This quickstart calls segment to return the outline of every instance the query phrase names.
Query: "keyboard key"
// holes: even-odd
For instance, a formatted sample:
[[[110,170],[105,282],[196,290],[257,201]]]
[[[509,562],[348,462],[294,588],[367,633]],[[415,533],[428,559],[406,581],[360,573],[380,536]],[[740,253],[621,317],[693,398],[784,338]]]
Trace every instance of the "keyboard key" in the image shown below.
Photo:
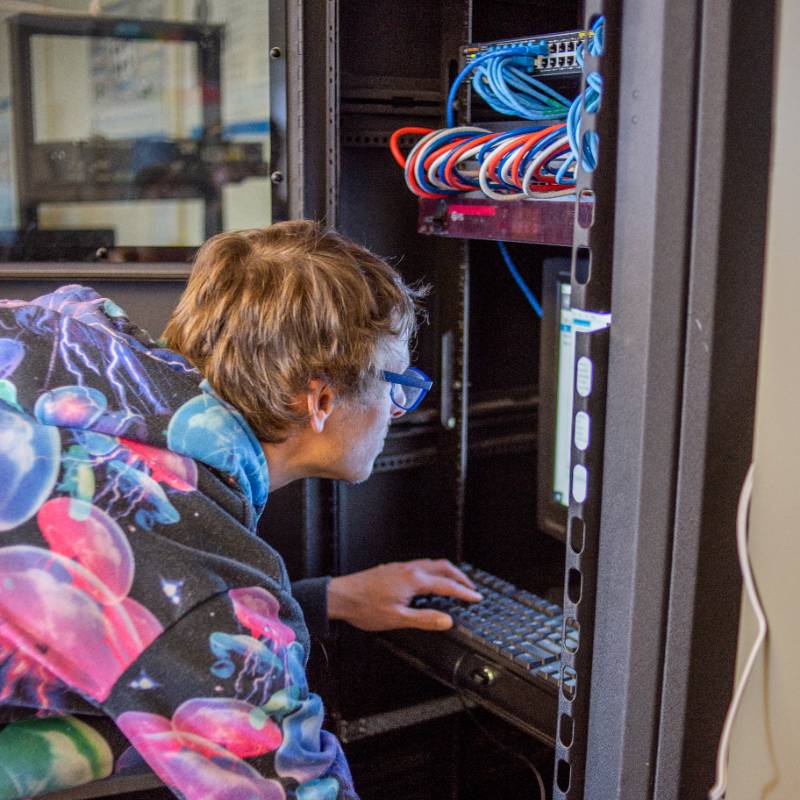
[[[560,678],[560,662],[557,661],[550,664],[545,665],[536,670],[536,674],[542,677],[555,686],[558,686]]]
[[[552,660],[552,654],[532,641],[528,641],[520,644],[520,646],[524,651],[543,659],[543,663],[546,663]]]
[[[491,649],[499,660],[507,659],[531,672],[535,671],[554,685],[558,680],[561,649],[561,627],[564,618],[561,608],[532,593],[519,589],[509,582],[466,563],[459,566],[472,579],[484,599],[478,603],[472,604],[441,596],[427,595],[414,598],[411,605],[416,608],[435,608],[451,614],[455,623],[453,635],[460,636],[463,641]]]
[[[538,642],[538,646],[542,649],[550,653],[560,657],[561,651],[561,646],[560,642],[553,641],[549,639],[545,638]]]
[[[542,661],[538,659],[533,655],[524,651],[513,658],[514,662],[530,670],[538,667],[542,665]]]

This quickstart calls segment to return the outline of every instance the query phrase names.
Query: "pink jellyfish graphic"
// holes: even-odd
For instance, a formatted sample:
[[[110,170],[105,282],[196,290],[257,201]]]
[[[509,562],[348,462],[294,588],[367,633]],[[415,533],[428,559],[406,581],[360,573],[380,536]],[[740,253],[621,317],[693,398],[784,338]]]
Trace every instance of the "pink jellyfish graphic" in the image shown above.
[[[120,601],[127,596],[133,582],[134,572],[133,554],[127,538],[114,520],[99,508],[83,500],[60,497],[48,501],[40,508],[37,519],[40,530],[52,550],[82,565],[100,581],[107,591],[116,601]],[[99,602],[103,601],[101,597],[95,597]]]
[[[294,641],[296,637],[292,629],[278,619],[279,603],[268,591],[260,587],[249,587],[229,590],[228,595],[232,602],[237,620],[250,630],[252,636],[257,638],[265,637],[281,646],[285,646]]]
[[[116,523],[99,508],[78,499],[54,498],[42,506],[36,519],[52,550],[25,545],[0,548],[0,641],[11,646],[67,684],[97,699],[105,699],[119,676],[163,630],[161,624],[144,606],[127,596],[133,581],[134,565],[129,543]]]
[[[152,480],[162,483],[178,491],[187,492],[197,489],[197,466],[192,459],[169,451],[126,439],[120,437],[119,442],[150,468]]]
[[[280,731],[261,709],[243,701],[215,698],[196,698],[181,705],[170,720],[156,714],[133,711],[125,712],[116,719],[119,727],[148,763],[166,784],[177,789],[188,800],[285,800],[285,794],[280,783],[265,778],[242,759],[273,751],[281,742]]]

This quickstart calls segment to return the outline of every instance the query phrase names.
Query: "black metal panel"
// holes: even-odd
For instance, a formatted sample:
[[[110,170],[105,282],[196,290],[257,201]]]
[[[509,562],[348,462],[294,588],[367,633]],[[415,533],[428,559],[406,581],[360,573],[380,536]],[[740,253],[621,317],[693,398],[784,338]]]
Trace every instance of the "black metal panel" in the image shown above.
[[[440,409],[438,438],[440,455],[440,479],[445,488],[440,501],[448,516],[447,522],[454,545],[450,556],[458,561],[463,560],[464,544],[464,512],[467,470],[468,414],[469,384],[468,380],[469,346],[468,336],[470,317],[470,273],[464,245],[439,239],[436,250],[440,267],[438,301],[436,310],[439,351]]]
[[[738,1],[707,0],[703,3],[699,73],[695,201],[694,205],[678,481],[676,489],[676,512],[655,791],[653,797],[663,800],[702,796],[713,783],[716,749],[733,683],[737,644],[740,576],[735,544],[737,497],[752,455],[769,169],[775,5],[770,1],[759,5],[759,24],[743,32],[740,20],[749,7]],[[741,57],[742,46],[767,56],[746,64]]]
[[[474,11],[473,40],[479,42],[524,35],[573,30],[581,27],[583,23],[582,2],[564,2],[564,0],[473,0]]]
[[[564,547],[562,543],[538,530],[536,516],[536,420],[529,415],[527,420],[506,421],[503,425],[490,418],[479,421],[473,416],[470,423],[470,442],[465,515],[465,560],[533,592],[543,595],[560,604],[564,570]]]
[[[613,294],[614,322],[611,329],[602,516],[585,798],[633,798],[652,797],[655,773],[670,562],[672,556],[685,322],[689,235],[688,209],[692,204],[695,59],[697,11],[695,2],[662,2],[624,3],[617,158],[618,162]]]
[[[469,343],[470,355],[469,381],[472,400],[478,402],[517,396],[521,393],[529,398],[535,398],[539,381],[540,322],[503,262],[499,249],[494,242],[470,242],[468,247],[471,274]],[[543,260],[557,251],[553,249],[510,245],[508,250],[521,275],[533,293],[541,299],[541,288]]]
[[[288,218],[304,218],[324,220],[333,226],[337,223],[339,158],[338,135],[338,54],[337,50],[338,0],[286,0],[287,54],[287,128]]]
[[[30,145],[34,140],[35,133],[34,129],[33,102],[17,104],[14,110],[15,174],[19,211],[18,225],[22,230],[35,225],[37,220],[37,210],[35,204],[31,204],[28,199],[30,190],[32,170]],[[30,88],[32,84],[32,72],[30,38],[13,27],[9,31],[12,96],[20,98],[30,96]]]
[[[326,513],[325,496],[318,493],[319,479],[308,479],[294,482],[270,494],[268,503],[258,523],[258,534],[282,555],[290,578],[294,580],[325,574],[326,559],[323,533]]]
[[[289,171],[288,162],[288,123],[289,105],[287,100],[288,70],[290,66],[287,35],[287,0],[269,0],[269,45],[270,61],[269,76],[270,152],[270,163],[272,188],[271,197],[272,220],[276,222],[288,219],[289,215],[288,186]]]
[[[436,461],[432,459],[427,465],[377,473],[366,482],[357,486],[338,484],[338,512],[342,535],[339,548],[339,569],[346,573],[387,561],[402,560],[424,556],[454,556],[450,520],[443,506],[443,488],[439,477]]]
[[[366,79],[377,75],[392,79],[413,79],[418,86],[420,79],[436,80],[439,76],[440,66],[439,34],[445,10],[442,3],[432,3],[428,0],[406,0],[401,3],[383,3],[372,0],[347,0],[341,8],[341,47],[343,72],[349,86],[368,86]]]
[[[455,773],[458,767],[457,741],[453,735],[454,723],[446,719],[426,723],[415,727],[412,735],[405,729],[382,736],[363,740],[347,745],[347,751],[356,787],[362,800],[384,800],[397,797],[406,800],[456,800],[455,785]]]

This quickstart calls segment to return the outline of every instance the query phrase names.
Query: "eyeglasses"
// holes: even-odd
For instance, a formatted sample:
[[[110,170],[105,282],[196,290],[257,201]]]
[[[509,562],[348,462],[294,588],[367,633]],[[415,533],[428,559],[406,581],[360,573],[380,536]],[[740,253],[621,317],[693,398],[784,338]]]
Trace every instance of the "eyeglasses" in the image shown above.
[[[382,380],[391,383],[390,396],[393,403],[407,413],[417,408],[425,397],[432,386],[432,381],[425,373],[414,367],[408,367],[403,374],[387,371],[381,371]]]

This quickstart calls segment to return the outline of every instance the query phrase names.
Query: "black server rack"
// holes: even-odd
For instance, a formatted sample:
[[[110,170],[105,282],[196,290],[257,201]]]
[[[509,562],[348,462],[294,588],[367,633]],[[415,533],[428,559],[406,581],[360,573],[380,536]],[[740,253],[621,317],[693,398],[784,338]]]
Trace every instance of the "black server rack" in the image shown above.
[[[403,254],[412,278],[424,258],[437,291],[432,328],[419,350],[442,388],[430,437],[453,534],[448,555],[473,558],[516,581],[540,588],[550,580],[540,561],[559,572],[573,611],[583,615],[593,647],[578,658],[580,694],[560,700],[553,797],[701,797],[713,780],[713,755],[732,683],[739,587],[733,541],[735,497],[749,461],[764,232],[773,24],[771,5],[754,45],[766,56],[754,66],[742,60],[738,3],[635,3],[483,3],[476,1],[432,4],[327,3],[326,20],[339,19],[338,39],[329,41],[328,92],[338,99],[338,136],[324,141],[337,189],[327,189],[325,210],[351,235],[387,254]],[[595,120],[605,160],[585,188],[595,193],[594,224],[588,230],[576,221],[573,251],[573,288],[581,308],[614,314],[610,330],[583,345],[599,369],[593,417],[598,447],[583,462],[596,477],[595,494],[570,508],[566,548],[524,550],[538,533],[508,542],[509,525],[497,524],[494,539],[475,536],[475,530],[508,510],[508,483],[535,466],[536,366],[529,386],[503,384],[502,363],[518,354],[524,360],[529,341],[506,302],[493,321],[491,303],[503,293],[482,269],[498,260],[487,245],[456,234],[427,243],[412,236],[417,212],[382,150],[392,129],[409,123],[434,127],[463,43],[587,27],[600,12],[608,18],[607,50],[603,58],[604,107]],[[399,716],[390,691],[360,719],[363,734],[387,721],[450,710],[421,695]],[[334,540],[341,544],[351,535],[348,490],[335,498]],[[450,727],[455,754],[469,760],[469,734],[456,719]],[[731,161],[748,141],[758,140],[758,154],[742,174]],[[513,352],[490,346],[499,326],[513,332]],[[472,796],[457,766],[450,796]],[[342,721],[348,731],[359,708],[344,698]],[[740,175],[753,183],[747,202],[733,187]],[[536,742],[516,742],[533,760],[542,760]],[[532,494],[518,491],[516,511],[524,515]],[[489,498],[507,498],[500,514],[487,509]],[[435,211],[418,226],[436,234]],[[420,543],[448,547],[437,532]],[[399,482],[415,481],[411,466]],[[517,401],[498,410],[501,396]],[[534,255],[526,276],[535,281]]]

